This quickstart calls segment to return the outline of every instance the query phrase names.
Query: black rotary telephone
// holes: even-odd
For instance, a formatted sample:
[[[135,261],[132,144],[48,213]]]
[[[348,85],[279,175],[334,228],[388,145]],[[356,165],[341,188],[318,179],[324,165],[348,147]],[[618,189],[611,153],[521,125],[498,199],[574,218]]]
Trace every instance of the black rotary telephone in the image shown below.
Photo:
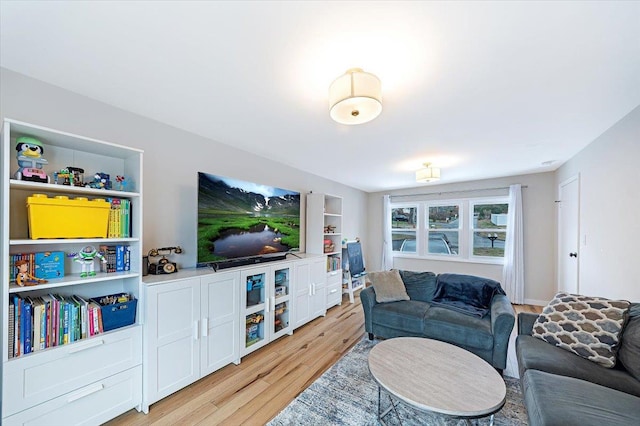
[[[166,257],[172,253],[181,254],[183,251],[179,245],[174,247],[167,247],[157,248],[151,249],[148,253],[148,257],[151,258],[155,257],[162,256],[156,263],[149,263],[149,274],[153,274],[157,275],[174,273],[178,271],[176,262],[172,262]]]

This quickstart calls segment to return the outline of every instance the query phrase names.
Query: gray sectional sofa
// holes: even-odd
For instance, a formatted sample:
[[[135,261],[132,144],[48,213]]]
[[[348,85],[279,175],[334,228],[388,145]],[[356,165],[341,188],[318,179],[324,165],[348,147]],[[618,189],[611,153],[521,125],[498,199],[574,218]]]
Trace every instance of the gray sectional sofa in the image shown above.
[[[496,281],[485,278],[467,275],[447,274],[436,275],[430,272],[399,271],[409,300],[403,300],[381,303],[376,302],[375,284],[362,290],[360,294],[365,317],[365,329],[371,339],[375,336],[386,338],[411,336],[430,338],[450,343],[463,348],[479,356],[501,372],[506,366],[507,352],[509,337],[515,322],[515,315],[509,300]],[[470,303],[471,313],[462,313],[456,299],[467,299],[467,302],[473,302],[473,298],[487,299],[486,306]],[[434,303],[435,298],[446,303]],[[447,301],[452,301],[452,306],[445,306]]]
[[[516,340],[516,349],[522,390],[531,426],[571,425],[588,426],[640,425],[640,303],[631,304],[629,319],[623,331],[616,365],[612,368],[607,368],[561,348],[557,347],[531,335],[537,315],[528,313],[519,313],[518,318],[518,336]]]

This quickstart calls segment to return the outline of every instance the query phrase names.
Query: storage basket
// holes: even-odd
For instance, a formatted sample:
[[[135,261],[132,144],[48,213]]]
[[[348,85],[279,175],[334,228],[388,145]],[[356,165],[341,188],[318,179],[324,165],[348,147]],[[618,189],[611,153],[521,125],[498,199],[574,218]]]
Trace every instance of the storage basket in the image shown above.
[[[102,317],[103,328],[104,332],[133,324],[135,322],[137,303],[137,299],[133,299],[125,302],[105,305],[99,302],[106,298],[113,298],[117,299],[122,293],[111,295],[91,299],[100,306]]]

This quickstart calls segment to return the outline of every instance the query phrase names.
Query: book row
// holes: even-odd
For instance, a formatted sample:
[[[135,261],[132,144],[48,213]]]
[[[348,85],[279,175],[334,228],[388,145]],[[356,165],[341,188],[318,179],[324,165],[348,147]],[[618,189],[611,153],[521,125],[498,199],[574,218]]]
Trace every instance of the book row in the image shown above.
[[[39,297],[21,297],[14,294],[10,299],[9,308],[8,357],[12,358],[53,347],[64,345],[88,338],[119,327],[132,324],[135,320],[136,301],[134,297],[126,293],[118,294],[89,299],[77,295],[67,296],[52,294]]]
[[[341,258],[338,256],[327,256],[327,271],[333,271],[341,269],[342,265],[341,264]]]
[[[106,261],[106,263],[101,263],[101,272],[108,272],[106,273],[116,272],[129,271],[131,264],[131,257],[130,246],[126,245],[101,245],[100,250]]]
[[[98,302],[91,300],[86,300],[79,296],[65,296],[50,294],[40,297],[22,297],[13,295],[9,305],[9,351],[8,356],[11,358],[52,347],[64,345],[99,334],[103,332],[102,313]]]
[[[65,277],[65,257],[73,257],[74,254],[67,255],[61,251],[52,251],[50,252],[18,253],[9,255],[9,278],[10,282],[14,282],[19,272],[27,273],[28,275],[37,279],[51,280]],[[101,245],[98,252],[106,261],[101,263],[101,272],[116,272],[129,271],[131,264],[130,245]]]
[[[107,198],[111,205],[109,213],[107,236],[109,238],[127,238],[131,237],[131,201],[127,199],[111,198]]]

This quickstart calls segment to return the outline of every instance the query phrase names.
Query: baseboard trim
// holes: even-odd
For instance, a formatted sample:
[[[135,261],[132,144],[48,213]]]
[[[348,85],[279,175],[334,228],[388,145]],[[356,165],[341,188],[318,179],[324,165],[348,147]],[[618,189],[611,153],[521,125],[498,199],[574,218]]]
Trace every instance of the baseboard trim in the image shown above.
[[[539,300],[529,299],[525,299],[525,304],[538,306],[542,306],[543,307],[547,305],[549,301]]]

